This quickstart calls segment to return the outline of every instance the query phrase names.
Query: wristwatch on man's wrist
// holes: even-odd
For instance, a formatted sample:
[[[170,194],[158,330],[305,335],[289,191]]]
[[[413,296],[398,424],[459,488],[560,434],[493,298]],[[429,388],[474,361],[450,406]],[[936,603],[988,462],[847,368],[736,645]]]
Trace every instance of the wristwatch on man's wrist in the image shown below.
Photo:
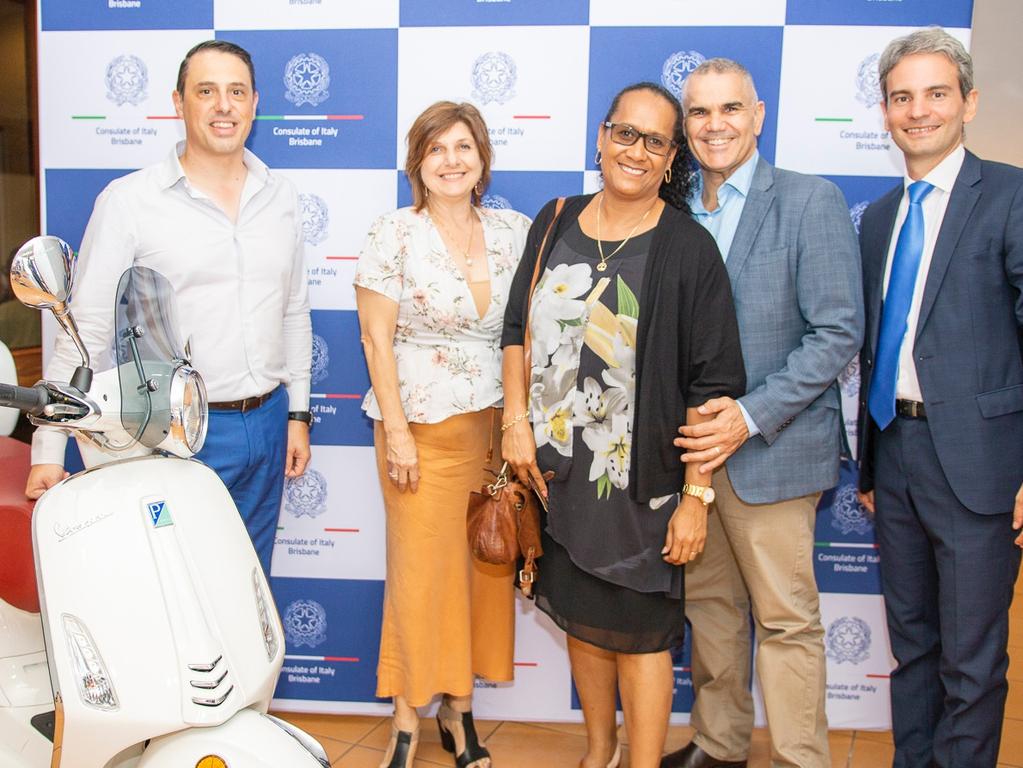
[[[306,410],[302,411],[290,411],[288,414],[288,421],[299,421],[311,426],[312,421],[312,415],[310,411]]]
[[[715,492],[713,488],[708,486],[702,486],[686,483],[682,489],[683,494],[695,497],[701,501],[706,506],[712,503],[715,498]]]

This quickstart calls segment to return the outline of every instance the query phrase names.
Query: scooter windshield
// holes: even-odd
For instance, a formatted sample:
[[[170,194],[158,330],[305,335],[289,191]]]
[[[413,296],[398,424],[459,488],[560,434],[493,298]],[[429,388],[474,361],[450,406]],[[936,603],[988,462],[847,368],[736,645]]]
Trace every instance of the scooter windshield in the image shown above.
[[[124,272],[120,280],[115,301],[115,347],[121,394],[121,422],[125,430],[146,447],[155,448],[166,438],[171,426],[171,382],[175,370],[185,362],[186,356],[179,338],[175,294],[170,282],[161,274],[147,267],[134,266]]]

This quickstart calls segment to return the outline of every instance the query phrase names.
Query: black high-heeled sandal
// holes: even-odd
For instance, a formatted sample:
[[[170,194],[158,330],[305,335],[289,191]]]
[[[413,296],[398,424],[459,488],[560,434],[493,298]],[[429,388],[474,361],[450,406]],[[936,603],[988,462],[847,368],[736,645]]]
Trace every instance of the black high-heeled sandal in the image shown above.
[[[465,768],[482,759],[491,757],[489,752],[479,741],[475,728],[471,710],[463,713],[458,712],[445,703],[442,703],[437,715],[438,726],[442,748],[454,755],[456,768]],[[454,736],[450,730],[444,725],[445,721],[461,723],[465,738],[465,748],[462,753],[455,755],[456,746]]]
[[[378,768],[412,768],[419,739],[419,728],[411,732],[399,730],[396,724],[392,720],[392,734],[384,760]]]

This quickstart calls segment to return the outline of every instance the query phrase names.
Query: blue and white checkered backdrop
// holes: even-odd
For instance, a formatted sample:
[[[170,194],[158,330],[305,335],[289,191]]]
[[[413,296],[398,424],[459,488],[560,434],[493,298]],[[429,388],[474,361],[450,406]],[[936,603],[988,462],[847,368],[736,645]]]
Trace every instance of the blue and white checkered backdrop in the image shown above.
[[[294,181],[302,195],[308,277],[313,311],[313,458],[309,473],[286,488],[273,564],[273,588],[287,631],[287,659],[277,692],[278,708],[331,712],[384,712],[388,705],[373,697],[384,571],[384,516],[376,476],[369,423],[359,406],[369,381],[360,348],[351,280],[362,239],[375,216],[411,201],[402,172],[405,132],[419,111],[437,99],[470,100],[482,108],[496,152],[494,180],[483,203],[534,214],[548,198],[596,189],[595,140],[598,124],[614,91],[635,80],[657,80],[676,92],[689,71],[705,57],[733,57],[749,66],[768,111],[759,151],[780,167],[826,176],[845,192],[853,219],[902,174],[901,160],[882,124],[876,75],[878,54],[889,40],[921,25],[940,24],[969,44],[973,0],[638,0],[375,0],[371,3],[308,0],[41,0],[39,51],[39,125],[44,229],[78,246],[96,194],[113,178],[163,158],[184,131],[173,115],[170,96],[181,57],[195,42],[214,37],[233,40],[253,52],[260,95],[259,114],[248,145],[270,165]],[[828,652],[828,712],[832,727],[888,727],[889,654],[872,526],[855,500],[853,468],[844,467],[841,485],[822,499],[815,553]],[[478,684],[476,712],[483,717],[578,720],[563,637],[531,604],[520,599],[514,685]],[[686,721],[692,693],[687,652],[676,659],[676,721]],[[855,402],[858,377],[853,369],[841,378],[847,405]]]

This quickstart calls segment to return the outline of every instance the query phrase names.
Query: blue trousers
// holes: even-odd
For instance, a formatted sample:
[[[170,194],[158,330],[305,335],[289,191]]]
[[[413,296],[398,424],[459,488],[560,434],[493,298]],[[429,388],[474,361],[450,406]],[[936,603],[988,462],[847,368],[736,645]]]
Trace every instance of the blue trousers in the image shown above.
[[[1011,511],[999,514],[977,514],[961,504],[945,478],[936,453],[927,421],[898,418],[878,436],[875,475],[876,526],[891,647],[899,665],[890,677],[896,768],[996,768],[1007,689],[1009,610],[1020,562],[1020,550],[1013,543],[1016,534],[1011,527]]]
[[[238,509],[266,575],[269,579],[272,554],[283,490],[287,446],[288,400],[285,390],[281,385],[261,407],[245,413],[238,411],[210,411],[208,432],[204,446],[196,457],[214,470],[227,487]]]

